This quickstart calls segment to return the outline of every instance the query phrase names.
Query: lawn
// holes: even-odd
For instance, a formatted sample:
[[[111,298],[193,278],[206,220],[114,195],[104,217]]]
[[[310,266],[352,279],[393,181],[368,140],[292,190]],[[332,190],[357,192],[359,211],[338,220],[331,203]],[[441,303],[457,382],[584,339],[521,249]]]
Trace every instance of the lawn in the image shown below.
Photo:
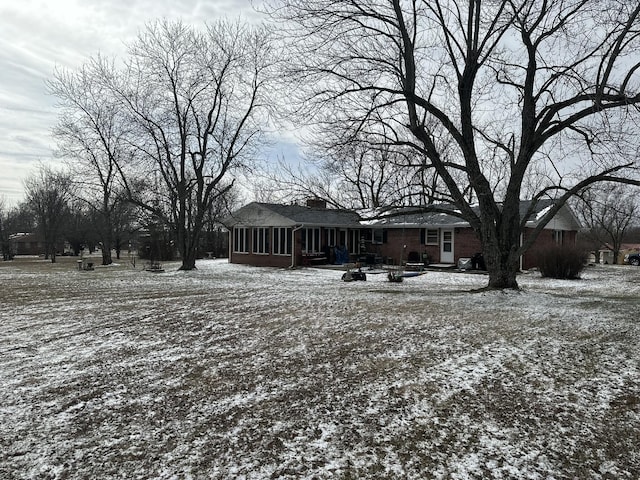
[[[501,479],[639,479],[640,473],[640,268],[621,266],[589,267],[578,281],[547,280],[534,273],[520,275],[521,292],[478,292],[488,279],[482,275],[435,271],[394,285],[382,275],[369,275],[366,282],[342,283],[339,271],[318,269],[281,270],[231,265],[222,260],[200,260],[197,271],[177,272],[178,263],[165,264],[166,273],[152,274],[125,263],[85,272],[75,269],[75,260],[63,259],[54,265],[35,258],[0,263],[0,478],[7,479]]]

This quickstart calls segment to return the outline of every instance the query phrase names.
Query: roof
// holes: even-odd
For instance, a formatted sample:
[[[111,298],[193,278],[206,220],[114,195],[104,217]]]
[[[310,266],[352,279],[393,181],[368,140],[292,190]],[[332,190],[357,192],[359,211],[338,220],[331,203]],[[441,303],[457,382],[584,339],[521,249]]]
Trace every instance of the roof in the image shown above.
[[[407,227],[419,225],[426,225],[435,227],[462,226],[469,226],[468,222],[462,218],[456,215],[439,212],[417,212],[418,207],[408,207],[394,211],[386,217],[366,223],[372,226],[397,227]],[[438,207],[453,210],[453,207],[449,205],[445,206],[443,205]]]
[[[298,226],[359,227],[409,228],[422,227],[468,227],[469,223],[458,215],[459,211],[449,204],[432,205],[433,208],[438,208],[441,212],[427,211],[419,211],[421,207],[407,207],[390,212],[380,218],[373,212],[361,215],[354,211],[295,205],[286,205],[269,203],[253,202],[236,211],[224,220],[223,224],[228,227],[238,226],[273,227],[281,226],[292,227]],[[545,228],[563,230],[579,229],[579,224],[567,206],[564,206]],[[536,226],[555,201],[545,199],[537,202],[528,222],[530,226]],[[532,201],[520,201],[520,215],[524,216],[529,210]]]
[[[296,205],[285,205],[261,203],[261,205],[284,217],[292,219],[297,223],[306,224],[329,225],[346,225],[359,224],[360,220],[360,216],[354,211],[323,208],[318,208]]]
[[[222,222],[227,226],[298,226],[302,225],[311,226],[343,226],[360,227],[360,217],[355,211],[347,210],[342,210],[296,205],[285,205],[268,203],[252,202],[233,213]]]
[[[464,227],[469,226],[469,223],[459,215],[460,211],[450,204],[440,204],[430,206],[442,210],[447,210],[452,212],[451,214],[430,211],[418,212],[420,208],[429,208],[429,206],[421,207],[407,207],[396,210],[384,218],[367,223],[372,226],[403,227],[408,226],[423,225],[437,227]],[[544,199],[537,202],[533,211],[529,218],[529,222],[537,223],[555,202],[549,199]],[[521,217],[527,214],[532,202],[530,201],[521,201],[519,208]],[[474,206],[473,208],[477,213],[478,207]]]

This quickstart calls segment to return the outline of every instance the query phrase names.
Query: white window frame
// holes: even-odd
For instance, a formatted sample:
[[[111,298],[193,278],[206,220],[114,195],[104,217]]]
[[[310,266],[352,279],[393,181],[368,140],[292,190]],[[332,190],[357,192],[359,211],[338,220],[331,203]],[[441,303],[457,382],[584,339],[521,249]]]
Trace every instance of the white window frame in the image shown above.
[[[248,239],[248,227],[234,227],[233,234],[233,249],[234,253],[245,254],[249,254]]]
[[[309,227],[302,229],[302,238],[303,242],[302,247],[302,253],[309,254],[321,253],[322,240],[321,237],[321,232],[319,227]]]
[[[425,245],[438,245],[439,243],[439,237],[440,239],[439,230],[437,229],[425,229]]]
[[[327,240],[326,245],[331,247],[335,247],[337,244],[337,233],[335,228],[330,228],[326,229],[326,238]]]
[[[372,230],[372,244],[383,244],[384,242],[384,230],[379,228],[375,228],[373,229]]]
[[[292,251],[292,229],[287,227],[273,227],[273,255],[287,256],[291,255]]]
[[[348,250],[350,254],[360,254],[360,241],[361,235],[360,230],[353,229],[349,231],[348,237]]]
[[[268,255],[270,251],[269,248],[269,235],[270,227],[253,227],[253,253],[257,255]]]

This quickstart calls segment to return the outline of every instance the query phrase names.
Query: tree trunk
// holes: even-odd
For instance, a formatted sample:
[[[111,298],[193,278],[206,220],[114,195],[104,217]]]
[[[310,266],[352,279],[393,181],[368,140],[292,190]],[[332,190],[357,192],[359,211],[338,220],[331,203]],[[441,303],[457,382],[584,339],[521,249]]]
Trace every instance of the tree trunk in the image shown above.
[[[102,243],[102,265],[109,265],[113,263],[111,251],[112,244],[111,241],[111,235],[107,234],[103,236]]]
[[[109,265],[113,263],[110,245],[103,243],[102,254],[102,265]]]
[[[196,264],[195,266],[196,258],[196,254],[195,250],[191,250],[193,251],[188,251],[185,256],[183,256],[182,260],[182,264],[180,268],[180,270],[192,270],[196,269]]]
[[[519,269],[519,258],[510,253],[500,252],[493,248],[485,248],[484,254],[489,276],[488,289],[519,289],[517,281],[517,273]]]
[[[198,247],[199,231],[190,232],[185,228],[182,234],[182,240],[183,244],[181,245],[182,259],[182,264],[179,270],[192,270],[196,269],[196,259]],[[194,230],[198,228],[198,226],[194,226]]]
[[[483,253],[489,276],[488,289],[519,289],[516,276],[519,270],[520,227],[519,200],[516,201],[505,201],[502,206],[502,210],[493,219],[490,214],[484,213],[481,225],[481,235],[483,247]]]

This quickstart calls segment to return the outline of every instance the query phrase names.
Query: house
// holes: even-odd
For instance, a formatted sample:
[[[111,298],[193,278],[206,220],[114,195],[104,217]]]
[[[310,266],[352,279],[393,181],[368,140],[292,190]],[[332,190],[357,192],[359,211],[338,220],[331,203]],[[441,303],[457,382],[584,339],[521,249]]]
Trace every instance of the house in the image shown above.
[[[360,253],[360,217],[355,211],[328,209],[325,202],[310,199],[305,206],[297,205],[285,205],[253,202],[239,209],[222,222],[230,231],[229,252],[229,262],[259,266],[286,267],[327,263],[345,263]]]
[[[640,252],[640,244],[635,244],[625,243],[620,245],[620,249],[617,258],[614,258],[614,254],[613,247],[609,244],[604,244],[599,251],[600,255],[600,263],[605,264],[623,264],[625,256],[632,253],[636,253]],[[595,258],[592,259],[595,261]]]
[[[467,221],[453,214],[431,212],[402,214],[401,210],[384,220],[373,222],[371,226],[372,234],[364,233],[367,238],[371,235],[378,235],[372,239],[371,247],[379,256],[406,261],[411,254],[432,263],[447,264],[457,264],[461,258],[470,258],[481,252],[481,243]],[[580,223],[566,204],[560,210],[544,228],[533,245],[520,260],[520,268],[524,270],[536,267],[538,252],[553,245],[575,245]],[[553,204],[553,200],[542,200],[537,203],[533,212],[528,219],[520,241],[521,245],[537,226],[544,215]],[[531,201],[522,201],[520,205],[520,216],[525,216],[531,205]]]
[[[322,201],[309,201],[306,206],[251,203],[235,212],[223,222],[231,233],[229,252],[230,263],[282,267],[346,262],[382,263],[399,265],[411,261],[456,265],[461,258],[469,258],[482,251],[480,242],[467,222],[454,214],[427,212],[415,213],[399,210],[383,219],[366,221],[355,211],[328,209]],[[575,245],[579,223],[566,205],[545,227],[533,246],[521,259],[521,269],[529,269],[536,265],[537,252],[552,245]],[[552,201],[540,201],[527,222],[521,241],[536,227],[544,214],[552,205]],[[522,216],[527,212],[531,202],[521,202]]]
[[[46,250],[44,240],[41,234],[37,233],[17,233],[10,236],[9,239],[10,247],[13,255],[44,255]],[[57,255],[61,253],[66,249],[63,241],[58,241],[55,246]]]

